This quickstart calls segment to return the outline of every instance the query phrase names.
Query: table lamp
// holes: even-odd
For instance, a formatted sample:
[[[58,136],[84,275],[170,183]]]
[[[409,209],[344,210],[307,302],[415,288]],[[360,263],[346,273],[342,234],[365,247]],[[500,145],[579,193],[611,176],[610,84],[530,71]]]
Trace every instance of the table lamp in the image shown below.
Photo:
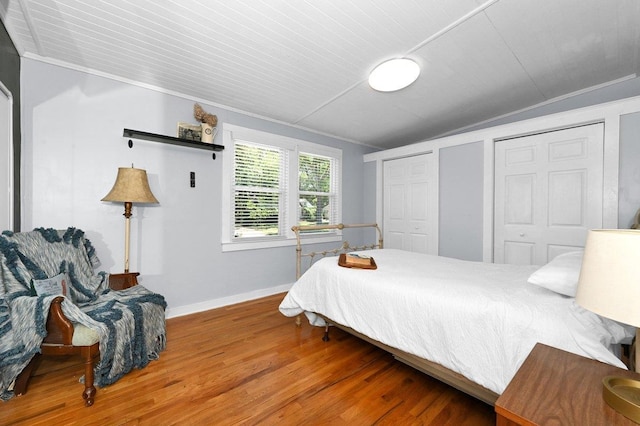
[[[601,229],[589,231],[585,248],[576,297],[577,303],[587,309],[605,317],[640,328],[640,230]],[[640,422],[640,381],[622,377],[608,376],[603,379],[603,398],[613,409],[639,424]],[[640,365],[640,348],[636,348],[635,361],[636,373]],[[636,328],[636,344],[640,334]]]
[[[129,273],[130,223],[131,211],[133,203],[159,203],[151,191],[148,182],[146,171],[141,169],[132,168],[119,168],[116,180],[111,191],[100,201],[119,202],[123,202],[125,207],[125,263],[124,272]]]

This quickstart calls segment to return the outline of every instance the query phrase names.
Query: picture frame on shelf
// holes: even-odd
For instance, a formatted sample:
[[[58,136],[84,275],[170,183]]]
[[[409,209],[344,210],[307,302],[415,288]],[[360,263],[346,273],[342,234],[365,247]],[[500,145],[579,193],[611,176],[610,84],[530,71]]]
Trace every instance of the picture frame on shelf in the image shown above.
[[[196,141],[201,141],[202,135],[202,128],[200,124],[195,124],[184,122],[178,122],[177,127],[177,137],[182,139]]]

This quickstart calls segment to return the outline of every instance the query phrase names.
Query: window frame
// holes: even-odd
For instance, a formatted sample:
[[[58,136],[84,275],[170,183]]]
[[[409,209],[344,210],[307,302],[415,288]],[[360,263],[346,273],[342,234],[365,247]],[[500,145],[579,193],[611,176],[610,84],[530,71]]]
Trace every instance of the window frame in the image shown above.
[[[340,187],[341,183],[337,169],[340,160],[336,159],[335,157],[309,152],[299,149],[298,152],[298,159],[303,156],[312,157],[323,160],[328,160],[330,165],[330,171],[331,177],[329,190],[325,192],[321,191],[309,191],[300,189],[300,179],[297,180],[296,185],[298,193],[298,199],[306,198],[306,196],[328,197],[329,215],[331,220],[341,216],[339,210],[340,204],[338,200],[340,193]],[[302,206],[298,203],[296,216],[300,221],[300,216],[302,212]],[[337,223],[333,223],[330,219],[329,224],[336,224],[342,222],[339,220],[333,220]],[[298,176],[300,176],[300,164],[298,164]]]
[[[299,171],[298,157],[300,153],[328,157],[336,160],[333,177],[338,182],[332,185],[336,188],[336,222],[341,224],[342,212],[342,150],[294,138],[243,127],[231,124],[223,123],[223,141],[225,148],[223,157],[222,196],[222,226],[221,243],[223,252],[290,246],[296,244],[295,234],[290,228],[298,223],[299,191],[298,175]],[[286,211],[281,213],[283,234],[277,236],[252,238],[248,237],[239,239],[234,236],[235,195],[234,179],[235,141],[266,146],[276,147],[288,151],[288,169]],[[339,229],[328,232],[306,233],[301,236],[301,244],[310,244],[341,241],[342,233]]]

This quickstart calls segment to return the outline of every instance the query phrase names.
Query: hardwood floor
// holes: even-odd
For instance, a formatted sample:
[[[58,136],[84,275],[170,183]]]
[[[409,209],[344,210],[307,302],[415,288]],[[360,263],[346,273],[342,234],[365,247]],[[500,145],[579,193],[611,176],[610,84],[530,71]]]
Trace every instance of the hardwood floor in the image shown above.
[[[85,408],[81,395],[83,387],[77,380],[83,369],[74,358],[61,361],[44,360],[32,379],[27,394],[0,404],[0,425],[69,424],[98,425],[184,425],[285,424],[289,425],[344,424],[369,425],[375,424],[495,425],[493,408],[396,361],[384,351],[339,330],[332,329],[330,342],[321,341],[323,329],[304,324],[296,328],[293,319],[284,317],[277,309],[283,295],[275,296],[168,320],[167,325],[167,349],[144,369],[132,371],[113,385],[98,389],[94,407]]]

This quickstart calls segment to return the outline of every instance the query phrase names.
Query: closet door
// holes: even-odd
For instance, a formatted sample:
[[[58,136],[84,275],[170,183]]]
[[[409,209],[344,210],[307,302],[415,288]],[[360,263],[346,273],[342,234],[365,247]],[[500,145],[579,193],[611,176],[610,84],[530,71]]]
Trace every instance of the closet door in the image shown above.
[[[383,229],[384,247],[431,254],[437,254],[436,210],[438,206],[435,202],[435,170],[433,166],[433,154],[424,154],[410,157],[385,161],[383,169],[383,198],[384,210]]]
[[[589,125],[501,141],[495,143],[495,179],[494,262],[514,264],[544,264],[559,254],[582,248],[585,242],[587,230],[602,227],[603,191],[603,124]]]

